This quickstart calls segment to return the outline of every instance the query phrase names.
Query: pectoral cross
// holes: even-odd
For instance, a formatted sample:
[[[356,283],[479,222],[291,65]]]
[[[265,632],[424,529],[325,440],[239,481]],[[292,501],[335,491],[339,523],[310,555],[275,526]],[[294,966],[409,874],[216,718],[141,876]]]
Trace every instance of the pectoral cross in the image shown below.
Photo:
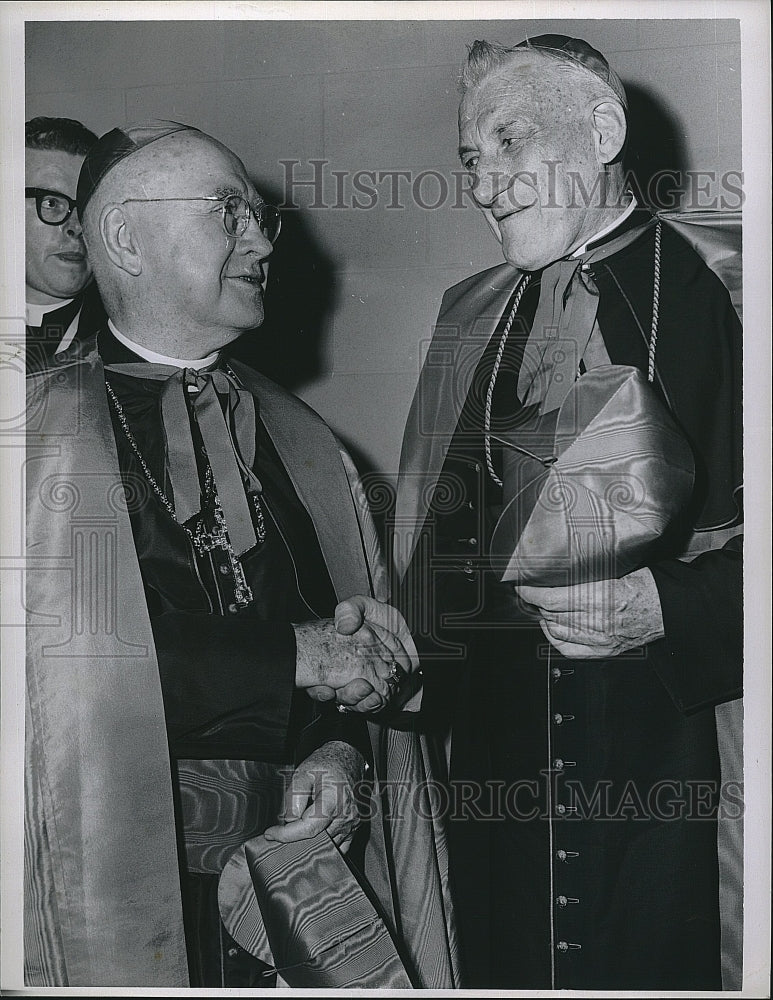
[[[214,494],[214,514],[215,526],[210,532],[205,529],[203,519],[199,517],[191,537],[197,552],[201,555],[220,548],[228,558],[234,582],[235,602],[239,607],[247,607],[253,600],[253,593],[249,586],[240,560],[231,544],[224,515],[218,497]],[[261,510],[259,519],[258,542],[263,541],[265,534]]]

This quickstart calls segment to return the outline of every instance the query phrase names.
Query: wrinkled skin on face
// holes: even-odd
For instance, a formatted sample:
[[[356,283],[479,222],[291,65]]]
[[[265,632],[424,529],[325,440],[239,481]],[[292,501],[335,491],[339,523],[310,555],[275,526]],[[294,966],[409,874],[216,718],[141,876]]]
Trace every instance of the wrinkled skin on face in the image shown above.
[[[496,70],[466,92],[459,109],[460,158],[464,167],[473,175],[473,195],[502,246],[505,259],[524,270],[535,270],[567,255],[586,242],[620,213],[621,169],[608,169],[625,141],[625,120],[621,106],[587,82],[582,72],[556,66],[552,61],[526,54]]]
[[[76,210],[59,226],[44,224],[37,216],[35,198],[26,198],[25,204],[26,298],[30,303],[47,304],[74,297],[88,284],[91,274],[81,227]],[[57,150],[42,150],[27,148],[25,152],[25,186],[45,189],[75,198],[78,175],[84,157]]]
[[[153,338],[150,346],[173,357],[196,358],[217,350],[263,322],[263,289],[266,261],[273,248],[253,217],[241,238],[229,237],[223,229],[221,205],[215,201],[149,201],[125,202],[127,198],[154,199],[241,195],[253,205],[263,202],[240,160],[228,149],[204,134],[189,131],[163,138],[125,159],[100,184],[85,212],[88,243],[102,242],[111,260],[96,269],[99,282],[115,279],[115,264],[119,266],[121,309],[126,335]]]

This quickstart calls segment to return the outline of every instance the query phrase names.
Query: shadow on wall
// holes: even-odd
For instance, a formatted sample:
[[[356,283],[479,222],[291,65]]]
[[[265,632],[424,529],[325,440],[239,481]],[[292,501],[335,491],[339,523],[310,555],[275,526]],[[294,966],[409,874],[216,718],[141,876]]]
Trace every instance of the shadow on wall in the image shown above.
[[[242,336],[233,348],[233,356],[246,363],[291,392],[297,393],[302,387],[325,373],[323,339],[336,303],[335,274],[332,261],[313,235],[303,213],[296,210],[284,210],[282,217],[282,232],[271,255],[266,292],[266,316],[262,326]],[[372,462],[363,451],[336,428],[336,432],[351,455],[368,491],[373,490],[381,497],[381,490],[389,490],[387,478],[378,476]],[[256,186],[267,200],[280,205],[285,195],[263,182],[256,180]],[[373,512],[379,531],[383,531],[380,506]]]
[[[331,258],[311,232],[303,212],[288,210],[283,213],[282,233],[271,256],[266,297],[266,319],[259,329],[242,337],[235,349],[235,355],[291,391],[297,391],[326,372],[323,340],[336,304],[335,274]],[[623,162],[639,199],[654,209],[677,207],[684,189],[685,153],[684,139],[677,121],[664,104],[645,88],[630,83],[626,86],[629,102],[629,138]],[[260,181],[257,185],[267,199],[280,203],[285,195]]]
[[[683,132],[665,105],[648,90],[637,85],[625,83],[629,107],[628,117],[629,125],[628,141],[624,157],[624,166],[628,175],[632,178],[632,186],[638,199],[653,209],[669,209],[679,207],[685,184],[686,159]]]
[[[271,256],[266,297],[266,319],[261,327],[243,336],[234,348],[234,355],[290,391],[297,392],[327,371],[324,339],[337,303],[337,292],[332,259],[311,231],[304,214],[294,209],[283,212],[282,233]],[[629,84],[626,88],[629,101],[629,138],[624,158],[624,165],[638,199],[653,209],[678,207],[686,162],[683,136],[677,122],[665,105],[644,88]],[[381,537],[386,540],[394,499],[394,485],[390,478],[379,474],[363,451],[347,439],[345,432],[342,437],[363,477]],[[267,199],[279,205],[285,196],[281,192],[258,180],[257,186]]]
[[[335,279],[331,260],[312,235],[303,214],[295,210],[285,210],[282,215],[282,230],[270,258],[267,286],[265,295],[266,313],[262,326],[242,336],[233,350],[235,356],[290,391],[294,391],[325,373],[322,343],[325,329],[335,304]],[[268,201],[281,205],[284,195],[258,180],[257,187]]]

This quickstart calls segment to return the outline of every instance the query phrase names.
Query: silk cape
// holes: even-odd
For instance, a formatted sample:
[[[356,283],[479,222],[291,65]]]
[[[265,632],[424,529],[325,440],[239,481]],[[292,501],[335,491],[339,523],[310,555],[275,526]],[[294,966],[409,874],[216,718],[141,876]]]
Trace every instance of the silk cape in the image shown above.
[[[100,359],[95,350],[82,360],[28,380],[26,491],[27,677],[25,799],[25,955],[28,985],[182,987],[189,986],[179,878],[178,844],[163,703],[151,629],[118,464]],[[432,751],[418,734],[370,723],[375,776],[365,873],[394,932],[404,940],[415,983],[441,989],[456,985],[455,935],[447,887],[445,834],[430,808]],[[339,600],[357,593],[386,597],[387,578],[371,520],[350,459],[323,421],[307,406],[246,366],[233,362],[234,370],[259,401],[263,422],[313,522]],[[396,790],[413,789],[412,806],[399,812],[391,807]]]

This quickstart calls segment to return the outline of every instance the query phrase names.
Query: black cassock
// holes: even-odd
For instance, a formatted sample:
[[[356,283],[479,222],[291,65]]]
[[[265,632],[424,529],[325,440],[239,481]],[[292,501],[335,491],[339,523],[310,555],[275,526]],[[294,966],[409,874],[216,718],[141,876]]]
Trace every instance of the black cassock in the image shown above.
[[[662,604],[665,638],[611,660],[569,660],[557,652],[486,565],[490,533],[501,509],[502,493],[487,472],[482,432],[486,393],[510,302],[475,369],[413,560],[403,583],[402,603],[423,657],[427,722],[441,730],[452,719],[450,822],[451,873],[464,959],[464,986],[476,988],[710,989],[721,988],[717,810],[741,816],[740,788],[721,788],[714,705],[740,697],[742,684],[742,572],[740,531],[741,433],[741,328],[724,286],[680,236],[664,225],[656,385],[694,448],[697,470],[695,503],[651,565]],[[647,230],[629,246],[592,266],[599,295],[598,322],[610,362],[646,368],[653,305],[653,228]],[[518,369],[539,296],[539,273],[523,295],[496,381],[491,428],[511,432],[519,426]],[[450,308],[437,324],[453,332],[467,288],[464,283],[449,293]],[[705,528],[725,529],[696,559],[695,540],[709,538]],[[692,542],[689,562],[672,558]],[[636,211],[624,227],[640,224],[644,213]],[[501,457],[493,446],[493,463],[501,478]]]

